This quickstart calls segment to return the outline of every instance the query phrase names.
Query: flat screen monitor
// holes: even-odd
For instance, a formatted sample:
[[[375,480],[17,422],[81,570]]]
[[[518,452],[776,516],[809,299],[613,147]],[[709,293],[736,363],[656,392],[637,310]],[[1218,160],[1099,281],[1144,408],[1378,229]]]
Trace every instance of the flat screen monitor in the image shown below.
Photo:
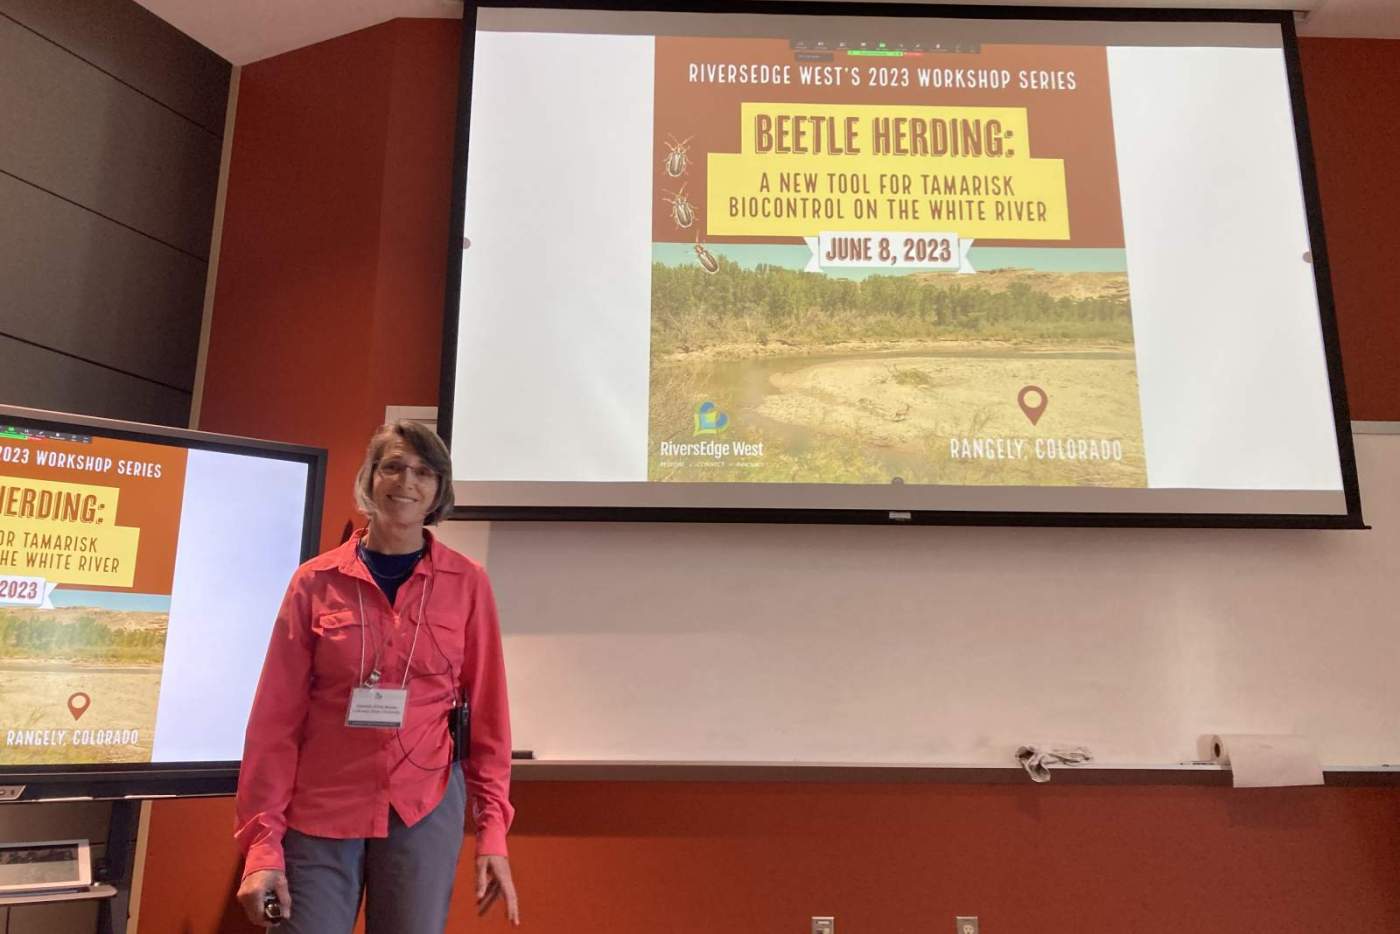
[[[325,455],[320,449],[0,406],[0,785],[27,785],[31,797],[230,790],[242,753],[243,733],[273,623],[292,571],[317,549]]]

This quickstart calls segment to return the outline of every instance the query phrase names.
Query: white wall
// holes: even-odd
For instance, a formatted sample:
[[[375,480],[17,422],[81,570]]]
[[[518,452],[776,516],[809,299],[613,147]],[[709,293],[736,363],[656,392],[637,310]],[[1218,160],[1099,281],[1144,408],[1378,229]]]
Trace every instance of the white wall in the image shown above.
[[[546,759],[1005,764],[1019,742],[1054,741],[1088,744],[1101,763],[1167,764],[1195,758],[1199,735],[1215,732],[1298,732],[1313,739],[1325,766],[1367,765],[1400,761],[1400,686],[1392,675],[1400,643],[1393,588],[1400,566],[1400,491],[1391,480],[1400,466],[1400,435],[1357,437],[1364,507],[1373,531],[1108,530],[543,523],[456,524],[443,534],[488,563],[502,611],[517,746]]]

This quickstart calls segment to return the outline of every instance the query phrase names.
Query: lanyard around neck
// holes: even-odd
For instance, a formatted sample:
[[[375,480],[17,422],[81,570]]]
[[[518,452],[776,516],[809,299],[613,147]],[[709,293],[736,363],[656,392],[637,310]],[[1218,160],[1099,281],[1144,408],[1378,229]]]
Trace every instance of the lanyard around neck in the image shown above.
[[[365,631],[367,626],[363,602],[363,584],[357,578],[356,582],[361,630],[359,666],[357,672],[358,684],[371,686],[376,685],[381,677],[379,667],[383,642],[382,632],[377,636],[374,663],[367,679],[364,672],[365,656]],[[405,668],[405,675],[401,686],[406,687],[411,677],[411,668],[423,620],[427,593],[429,588],[429,579],[425,579],[420,596],[420,603],[414,634]]]

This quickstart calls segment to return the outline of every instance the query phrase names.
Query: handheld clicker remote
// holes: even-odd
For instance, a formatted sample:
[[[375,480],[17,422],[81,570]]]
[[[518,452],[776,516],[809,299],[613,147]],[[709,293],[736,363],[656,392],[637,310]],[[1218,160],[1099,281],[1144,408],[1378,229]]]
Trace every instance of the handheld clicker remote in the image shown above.
[[[265,919],[269,921],[272,926],[277,926],[281,923],[283,916],[280,902],[275,892],[271,890],[265,892],[263,900],[263,914]]]

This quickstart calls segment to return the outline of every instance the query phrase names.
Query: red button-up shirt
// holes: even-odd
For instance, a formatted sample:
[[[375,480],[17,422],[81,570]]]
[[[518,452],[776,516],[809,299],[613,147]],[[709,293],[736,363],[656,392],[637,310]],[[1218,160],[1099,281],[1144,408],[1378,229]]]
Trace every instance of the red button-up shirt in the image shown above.
[[[275,625],[248,724],[236,803],[236,839],[246,854],[245,874],[262,869],[284,869],[282,843],[287,826],[309,835],[343,839],[387,836],[390,806],[411,827],[442,800],[450,775],[451,744],[446,717],[457,696],[465,697],[470,708],[470,750],[464,768],[478,854],[504,854],[513,809],[508,800],[511,746],[505,678],[496,606],[486,573],[479,565],[428,535],[428,547],[391,605],[356,554],[362,531],[348,542],[301,565],[291,580]],[[381,687],[399,687],[409,669],[407,707],[401,729],[348,728],[345,723],[351,693],[377,664]]]

